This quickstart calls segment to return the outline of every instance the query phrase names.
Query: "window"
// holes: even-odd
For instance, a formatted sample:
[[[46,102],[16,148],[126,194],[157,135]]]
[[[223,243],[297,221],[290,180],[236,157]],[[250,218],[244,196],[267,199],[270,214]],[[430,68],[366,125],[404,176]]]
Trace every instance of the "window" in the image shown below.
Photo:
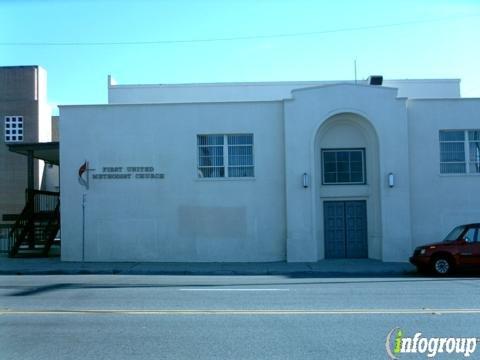
[[[443,130],[439,132],[440,148],[440,173],[445,174],[455,174],[476,173],[480,173],[480,130]]]
[[[463,225],[455,227],[443,240],[445,242],[449,241],[453,241],[457,240],[460,235],[462,234],[466,227],[464,226],[466,225]]]
[[[254,177],[253,148],[253,134],[234,134],[230,135],[197,135],[198,157],[198,176],[201,178],[219,178],[250,177]]]
[[[469,130],[468,133],[469,155],[468,169],[470,173],[480,173],[480,130]]]
[[[24,137],[23,128],[23,116],[5,116],[4,126],[5,142],[23,142],[23,135]]]
[[[247,135],[227,135],[228,151],[228,177],[254,177],[253,158],[253,135],[249,134]]]
[[[224,135],[200,135],[197,137],[198,153],[198,169],[199,177],[225,177],[224,156]]]
[[[366,184],[365,173],[365,154],[364,149],[322,149],[322,162],[323,176],[322,180],[323,184]]]
[[[463,237],[465,241],[469,243],[476,242],[477,240],[477,229],[475,228],[471,228],[467,230],[467,231]]]

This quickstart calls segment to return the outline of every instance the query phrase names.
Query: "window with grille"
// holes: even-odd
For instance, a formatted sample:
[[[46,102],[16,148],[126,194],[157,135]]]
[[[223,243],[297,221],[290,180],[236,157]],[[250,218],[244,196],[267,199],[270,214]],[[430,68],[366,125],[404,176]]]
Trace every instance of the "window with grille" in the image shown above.
[[[198,157],[198,176],[201,178],[225,178],[254,177],[253,146],[253,134],[231,134],[225,135],[197,135]]]
[[[322,149],[322,166],[323,172],[322,180],[323,184],[366,184],[365,167],[365,153],[364,149]]]
[[[444,130],[439,131],[440,151],[440,173],[445,174],[455,174],[476,173],[480,173],[480,130]]]
[[[470,173],[480,173],[480,130],[469,130],[468,133],[468,142],[469,156],[468,169]]]
[[[4,120],[4,126],[5,142],[23,142],[24,135],[23,120],[23,116],[6,116]]]

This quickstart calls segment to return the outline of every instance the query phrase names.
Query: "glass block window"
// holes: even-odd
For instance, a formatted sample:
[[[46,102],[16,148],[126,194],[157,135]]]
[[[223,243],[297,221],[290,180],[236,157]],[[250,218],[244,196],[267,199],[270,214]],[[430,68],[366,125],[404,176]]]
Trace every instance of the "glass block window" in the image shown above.
[[[225,178],[254,177],[253,148],[253,134],[239,134],[225,135],[197,135],[198,157],[198,176],[201,178]]]
[[[4,136],[5,142],[12,143],[19,142],[23,142],[24,135],[23,120],[23,116],[5,116],[4,123]]]
[[[445,174],[453,174],[480,173],[480,130],[439,130],[440,152],[440,173]]]
[[[324,184],[366,184],[365,167],[365,153],[364,149],[322,149],[322,167],[323,171],[322,182]]]

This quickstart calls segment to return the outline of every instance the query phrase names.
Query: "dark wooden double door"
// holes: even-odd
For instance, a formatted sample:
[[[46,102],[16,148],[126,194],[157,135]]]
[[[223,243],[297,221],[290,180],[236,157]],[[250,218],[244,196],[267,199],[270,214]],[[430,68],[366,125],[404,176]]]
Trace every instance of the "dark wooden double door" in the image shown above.
[[[324,226],[325,248],[325,258],[368,258],[368,253],[367,228],[366,201],[324,201]]]

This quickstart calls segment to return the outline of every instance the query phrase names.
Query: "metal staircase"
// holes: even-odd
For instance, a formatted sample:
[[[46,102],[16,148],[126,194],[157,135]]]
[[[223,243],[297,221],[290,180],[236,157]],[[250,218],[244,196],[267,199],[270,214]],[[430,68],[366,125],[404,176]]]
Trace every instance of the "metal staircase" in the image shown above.
[[[34,190],[26,190],[26,204],[9,233],[9,257],[26,256],[48,256],[52,245],[60,228],[60,210],[59,193],[46,191]]]

